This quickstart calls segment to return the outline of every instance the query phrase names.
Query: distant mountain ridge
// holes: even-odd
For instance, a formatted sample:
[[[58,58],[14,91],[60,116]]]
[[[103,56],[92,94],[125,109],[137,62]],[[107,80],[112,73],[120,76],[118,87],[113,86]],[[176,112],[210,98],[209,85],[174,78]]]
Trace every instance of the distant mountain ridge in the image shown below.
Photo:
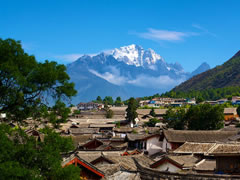
[[[67,66],[67,71],[70,76],[72,81],[76,84],[76,88],[78,91],[78,95],[73,100],[73,102],[86,101],[93,100],[99,95],[103,97],[107,96],[111,96],[115,97],[120,96],[124,99],[131,97],[147,96],[156,93],[160,93],[169,90],[180,83],[192,76],[192,74],[185,71],[179,63],[172,64],[168,63],[152,49],[145,50],[140,46],[133,44],[132,45],[120,47],[109,51],[100,53],[94,56],[84,55],[74,62],[68,65]],[[200,68],[196,73],[201,72],[205,68]]]
[[[204,63],[203,63],[195,70],[194,70],[191,74],[192,77],[206,71],[210,69],[209,63],[208,65],[205,61]]]
[[[218,88],[234,86],[240,86],[240,80],[239,82],[240,76],[240,51],[238,51],[235,55],[223,64],[214,68],[197,75],[179,85],[174,88],[173,87],[173,91],[184,91],[199,90],[203,90],[209,88]]]

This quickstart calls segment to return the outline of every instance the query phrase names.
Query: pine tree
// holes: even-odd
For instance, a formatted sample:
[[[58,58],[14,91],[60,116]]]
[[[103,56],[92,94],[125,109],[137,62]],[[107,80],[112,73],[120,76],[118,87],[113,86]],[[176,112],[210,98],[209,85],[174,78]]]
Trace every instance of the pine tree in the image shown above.
[[[136,111],[137,109],[137,101],[132,97],[131,99],[130,97],[128,104],[128,108],[126,109],[127,115],[126,119],[129,121],[134,123],[135,125],[135,119],[136,119],[138,115]]]

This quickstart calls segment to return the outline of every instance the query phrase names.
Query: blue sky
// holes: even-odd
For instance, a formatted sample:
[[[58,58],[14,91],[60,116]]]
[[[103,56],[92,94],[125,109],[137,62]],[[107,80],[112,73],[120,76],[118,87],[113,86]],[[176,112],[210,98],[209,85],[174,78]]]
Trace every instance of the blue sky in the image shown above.
[[[131,44],[136,44],[140,45],[144,48],[152,48],[168,62],[180,62],[186,71],[192,71],[204,61],[208,62],[211,67],[222,64],[239,50],[240,34],[240,12],[239,14],[240,1],[236,0],[170,0],[166,1],[156,0],[65,0],[14,0],[0,0],[0,38],[11,38],[22,41],[23,46],[27,52],[36,56],[37,60],[42,61],[46,59],[58,61],[60,63],[68,63],[72,61],[82,54],[94,54],[104,50],[107,50]]]

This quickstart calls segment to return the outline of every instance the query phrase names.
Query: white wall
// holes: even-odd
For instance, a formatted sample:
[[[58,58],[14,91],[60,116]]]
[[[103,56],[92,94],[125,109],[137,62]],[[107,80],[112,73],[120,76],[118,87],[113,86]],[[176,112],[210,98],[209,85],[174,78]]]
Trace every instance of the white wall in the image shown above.
[[[167,152],[167,149],[172,149],[171,144],[167,142],[166,138],[163,139],[162,148],[163,152]]]
[[[175,172],[179,172],[181,169],[174,165],[168,162],[164,162],[164,163],[157,167],[156,169],[160,171],[164,171]]]
[[[148,151],[149,155],[151,155],[161,151],[162,149],[162,143],[163,142],[159,141],[159,136],[155,136],[157,137],[153,137],[149,139],[147,139],[146,150]]]

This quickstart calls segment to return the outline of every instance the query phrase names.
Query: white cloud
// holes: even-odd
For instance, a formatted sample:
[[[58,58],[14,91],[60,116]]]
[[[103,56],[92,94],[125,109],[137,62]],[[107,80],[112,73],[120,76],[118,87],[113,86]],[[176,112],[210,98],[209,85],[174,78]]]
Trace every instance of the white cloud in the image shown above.
[[[177,79],[173,79],[170,77],[166,75],[154,77],[155,76],[149,76],[142,74],[140,74],[136,79],[128,78],[130,77],[121,76],[120,73],[119,69],[116,68],[112,66],[109,66],[109,71],[107,72],[102,73],[102,74],[92,69],[89,69],[90,72],[99,77],[104,79],[113,84],[117,85],[121,85],[130,84],[135,86],[142,87],[158,89],[162,89],[171,88],[177,85],[186,80],[184,77]]]
[[[147,87],[159,89],[164,89],[168,88],[173,87],[179,84],[185,80],[185,78],[176,79],[176,80],[166,75],[155,77],[151,76],[147,76],[142,74],[137,77],[137,78],[133,80],[129,80],[128,83],[131,84],[142,87]]]
[[[67,54],[63,55],[58,55],[53,57],[61,60],[67,63],[69,63],[75,61],[80,57],[84,55],[82,54]]]
[[[193,27],[202,31],[203,33],[208,34],[212,36],[216,37],[216,34],[209,32],[209,30],[205,28],[198,24],[192,24],[192,28]]]
[[[174,31],[164,30],[160,30],[149,28],[147,32],[141,33],[137,33],[137,35],[143,38],[152,40],[163,41],[180,41],[184,39],[186,37],[194,36],[198,35],[198,33],[190,32],[184,32]]]
[[[118,85],[123,85],[127,82],[127,78],[123,76],[120,76],[120,73],[118,69],[112,66],[109,66],[111,72],[106,72],[102,74],[97,72],[98,71],[92,70],[94,69],[89,69],[89,71],[95,75],[104,79],[113,84]]]

